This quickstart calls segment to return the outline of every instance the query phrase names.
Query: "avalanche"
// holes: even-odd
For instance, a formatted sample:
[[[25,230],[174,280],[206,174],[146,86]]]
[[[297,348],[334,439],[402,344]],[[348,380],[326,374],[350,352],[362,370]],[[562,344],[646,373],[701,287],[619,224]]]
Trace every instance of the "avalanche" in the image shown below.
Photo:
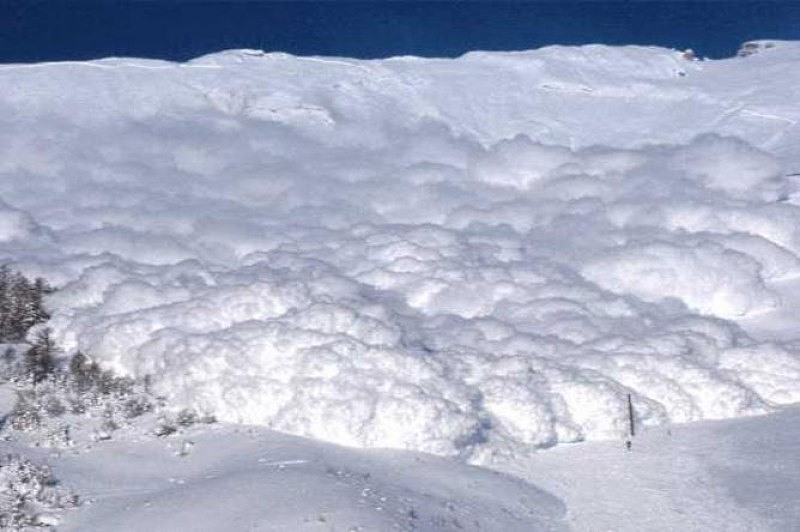
[[[800,277],[800,209],[793,200],[800,159],[796,88],[800,82],[800,45],[778,41],[746,57],[697,62],[673,50],[639,47],[552,47],[521,53],[471,53],[455,60],[402,57],[370,61],[271,54],[249,50],[228,51],[181,63],[119,58],[82,62],[0,66],[0,259],[62,287],[48,300],[55,336],[68,353],[80,349],[124,375],[152,376],[153,386],[177,407],[190,406],[228,421],[265,425],[281,431],[353,446],[411,449],[481,461],[503,454],[570,441],[616,437],[625,431],[628,392],[644,425],[761,413],[800,399],[800,352],[789,342],[757,340],[736,323],[785,309],[789,303],[775,287]]]

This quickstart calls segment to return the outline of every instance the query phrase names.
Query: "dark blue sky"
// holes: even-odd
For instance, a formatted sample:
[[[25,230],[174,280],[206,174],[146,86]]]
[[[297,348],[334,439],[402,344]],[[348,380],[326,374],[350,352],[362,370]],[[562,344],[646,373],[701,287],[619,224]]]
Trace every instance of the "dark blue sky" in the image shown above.
[[[721,57],[732,55],[742,41],[757,38],[800,39],[800,1],[757,1],[671,2],[658,1],[466,2],[221,2],[169,0],[144,2],[0,0],[0,62],[11,62],[94,58],[110,56],[136,56],[181,60],[228,48],[257,48],[303,55],[338,55],[369,58],[394,55],[455,56],[470,50],[521,50],[552,44],[654,44],[678,48],[694,48],[700,56]]]

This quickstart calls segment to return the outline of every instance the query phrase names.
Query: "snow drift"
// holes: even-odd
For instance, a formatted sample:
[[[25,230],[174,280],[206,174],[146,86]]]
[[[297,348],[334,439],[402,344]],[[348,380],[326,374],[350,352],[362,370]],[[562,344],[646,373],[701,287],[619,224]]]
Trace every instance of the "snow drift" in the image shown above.
[[[180,64],[132,59],[0,66],[0,258],[63,286],[50,300],[54,332],[67,351],[80,349],[121,373],[152,377],[155,388],[179,405],[212,412],[224,420],[254,423],[348,445],[412,449],[481,459],[493,453],[620,434],[626,428],[626,394],[631,393],[642,423],[729,417],[767,411],[776,405],[800,400],[800,354],[789,344],[755,342],[733,320],[767,312],[784,304],[773,283],[800,276],[800,209],[791,200],[800,159],[795,89],[800,80],[800,46],[779,42],[766,53],[720,61],[690,61],[678,52],[654,48],[556,47],[521,53],[474,53],[455,60],[404,58],[370,61],[229,51]]]

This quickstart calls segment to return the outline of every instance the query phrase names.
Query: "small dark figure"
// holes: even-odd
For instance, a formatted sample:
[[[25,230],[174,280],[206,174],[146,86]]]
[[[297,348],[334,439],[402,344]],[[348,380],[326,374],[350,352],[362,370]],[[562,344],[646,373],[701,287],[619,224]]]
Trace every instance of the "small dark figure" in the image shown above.
[[[629,438],[625,443],[627,451],[631,451],[632,447],[632,442]]]

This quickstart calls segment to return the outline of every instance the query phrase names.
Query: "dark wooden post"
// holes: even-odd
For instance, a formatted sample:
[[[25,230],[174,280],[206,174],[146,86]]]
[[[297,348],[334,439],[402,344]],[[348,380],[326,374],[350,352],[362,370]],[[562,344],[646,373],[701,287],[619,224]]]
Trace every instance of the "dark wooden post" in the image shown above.
[[[634,411],[633,407],[631,394],[627,394],[628,405],[629,423],[629,435],[632,439],[635,435]]]
[[[627,450],[631,452],[632,444],[632,440],[635,435],[635,430],[634,413],[631,394],[627,394],[628,409],[629,423],[629,433],[626,439],[625,444]]]

